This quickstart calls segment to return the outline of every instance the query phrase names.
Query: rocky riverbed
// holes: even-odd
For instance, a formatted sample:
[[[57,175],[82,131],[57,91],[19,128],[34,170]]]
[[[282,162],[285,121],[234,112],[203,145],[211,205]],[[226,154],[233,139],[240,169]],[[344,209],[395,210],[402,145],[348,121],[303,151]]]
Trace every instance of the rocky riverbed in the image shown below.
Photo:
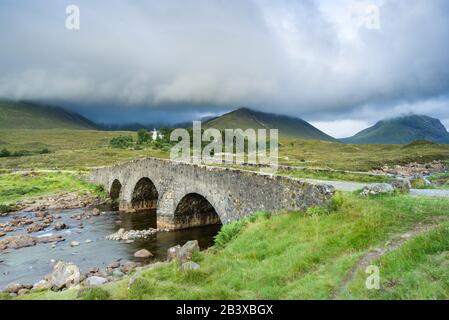
[[[35,198],[19,201],[11,206],[15,208],[15,212],[0,212],[0,216],[13,215],[17,212],[44,212],[50,210],[56,210],[80,208],[99,205],[105,201],[103,198],[89,194],[81,194],[77,192],[62,192],[57,194],[35,197]]]
[[[33,284],[27,284],[15,282],[9,283],[3,290],[3,292],[12,296],[23,295],[34,291],[49,290],[58,291],[66,289],[75,288],[79,289],[98,286],[110,282],[119,280],[126,275],[142,269],[142,263],[138,263],[129,261],[123,263],[119,260],[110,263],[104,268],[91,268],[86,272],[82,272],[76,264],[59,261],[55,262],[52,272],[48,274],[40,280]],[[183,246],[177,245],[167,250],[166,262],[177,261],[181,270],[196,270],[200,268],[200,265],[192,261],[192,257],[194,253],[199,251],[200,248],[197,240],[191,240],[186,242]],[[144,258],[148,258],[153,256],[147,249],[142,249],[137,252],[145,252],[148,254]],[[132,283],[133,279],[132,277],[129,282]]]
[[[420,164],[415,162],[404,165],[399,165],[391,166],[385,165],[380,169],[371,171],[377,174],[391,174],[395,176],[409,177],[422,176],[428,176],[432,174],[438,173],[442,173],[447,172],[449,168],[445,162],[439,161],[434,161],[429,163],[424,164]]]
[[[77,269],[80,273],[78,284],[84,286],[88,278],[91,283],[103,282],[102,278],[112,281],[135,269],[154,262],[167,260],[167,249],[179,244],[183,244],[192,239],[198,239],[200,248],[206,248],[213,243],[213,238],[219,230],[219,226],[212,226],[169,232],[156,229],[155,211],[127,214],[106,210],[101,208],[49,209],[37,211],[21,211],[0,218],[0,290],[12,284],[7,291],[16,294],[24,294],[36,286],[35,290],[48,287],[49,275],[57,269],[62,274],[72,274],[78,280]],[[108,235],[119,235],[117,241],[107,240]],[[65,264],[57,267],[59,260]]]

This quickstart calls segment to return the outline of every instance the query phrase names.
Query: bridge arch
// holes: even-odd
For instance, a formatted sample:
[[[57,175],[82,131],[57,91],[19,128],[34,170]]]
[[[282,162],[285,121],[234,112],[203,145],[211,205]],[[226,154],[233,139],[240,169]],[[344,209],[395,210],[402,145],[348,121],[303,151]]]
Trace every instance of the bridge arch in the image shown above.
[[[176,206],[174,214],[174,224],[179,228],[184,228],[198,226],[218,224],[222,224],[220,217],[216,210],[209,200],[204,196],[198,193],[193,192],[187,194],[183,196]]]
[[[131,200],[131,205],[134,210],[156,209],[159,197],[159,193],[155,185],[152,180],[147,177],[142,177],[144,178],[139,179],[135,185],[132,193]]]
[[[122,190],[122,186],[121,182],[117,179],[114,179],[114,180],[111,185],[109,192],[110,198],[115,201],[117,201],[119,198]]]

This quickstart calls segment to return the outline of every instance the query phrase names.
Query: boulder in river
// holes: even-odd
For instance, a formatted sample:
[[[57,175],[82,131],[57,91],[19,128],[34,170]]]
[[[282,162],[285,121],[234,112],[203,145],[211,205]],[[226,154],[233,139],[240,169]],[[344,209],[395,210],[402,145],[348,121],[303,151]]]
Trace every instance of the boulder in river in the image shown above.
[[[29,233],[32,233],[44,230],[48,225],[44,223],[35,223],[31,225],[27,228],[27,232]]]
[[[149,258],[153,256],[153,254],[149,251],[145,249],[142,249],[134,253],[134,257],[139,258]]]
[[[157,229],[150,228],[146,230],[131,230],[125,231],[125,229],[124,228],[120,228],[117,232],[110,235],[105,238],[108,240],[115,240],[117,241],[122,240],[126,241],[130,240],[143,239],[147,238],[152,235],[156,233],[157,233]]]
[[[75,247],[80,245],[81,244],[77,241],[71,241],[70,244],[71,247]]]
[[[112,269],[119,268],[120,266],[120,262],[118,261],[114,261],[110,263],[109,263],[107,267]]]
[[[1,241],[5,242],[6,247],[10,249],[18,249],[20,248],[34,246],[37,242],[35,238],[31,236],[27,235],[16,235],[5,238]]]
[[[66,224],[62,222],[58,222],[54,225],[54,229],[57,230],[62,230],[67,228]]]

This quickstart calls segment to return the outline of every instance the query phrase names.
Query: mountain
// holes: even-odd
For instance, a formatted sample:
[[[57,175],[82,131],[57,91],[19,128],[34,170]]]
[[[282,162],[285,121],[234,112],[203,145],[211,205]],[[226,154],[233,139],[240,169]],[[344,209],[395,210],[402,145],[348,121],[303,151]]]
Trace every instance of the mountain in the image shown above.
[[[340,140],[345,143],[362,144],[407,144],[419,140],[425,140],[436,143],[449,144],[449,134],[440,120],[423,115],[415,115],[413,114],[380,121],[373,126],[363,130],[352,137],[343,139]]]
[[[331,141],[338,141],[305,121],[298,118],[256,111],[246,108],[241,108],[218,117],[209,120],[203,123],[203,128],[230,129],[240,128],[244,130],[249,128],[260,129],[279,129],[279,137],[285,137]]]
[[[63,109],[58,107],[43,105],[35,103],[23,102],[0,101],[0,129],[50,129],[55,128],[78,129],[99,129],[98,125],[77,113]]]

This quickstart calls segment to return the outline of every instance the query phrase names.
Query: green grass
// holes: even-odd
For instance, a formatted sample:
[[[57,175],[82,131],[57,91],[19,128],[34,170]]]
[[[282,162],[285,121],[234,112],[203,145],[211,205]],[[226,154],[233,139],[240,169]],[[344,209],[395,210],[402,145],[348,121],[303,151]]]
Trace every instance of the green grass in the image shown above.
[[[278,171],[278,174],[292,177],[297,178],[315,179],[322,180],[326,180],[349,181],[367,183],[381,183],[385,182],[387,183],[391,181],[391,178],[387,176],[373,175],[344,172],[325,170],[304,169],[302,170],[282,170]]]
[[[440,188],[449,188],[449,172],[444,172],[446,173],[440,173],[431,175],[429,178],[429,180],[433,183],[435,187]]]
[[[0,169],[18,170],[29,169],[82,170],[87,170],[93,167],[106,166],[128,161],[139,158],[153,156],[163,158],[167,158],[169,154],[160,150],[152,149],[134,150],[110,148],[110,140],[121,135],[136,135],[132,132],[117,132],[82,130],[52,129],[40,130],[24,129],[22,130],[0,130],[0,148],[6,148],[11,151],[20,150],[40,150],[44,148],[51,150],[49,154],[34,155],[25,157],[9,157],[0,159]]]
[[[99,195],[103,194],[101,190],[96,186],[88,183],[81,179],[79,175],[74,173],[54,172],[31,172],[27,173],[20,173],[4,174],[0,175],[0,205],[4,206],[4,210],[10,204],[25,199],[59,192],[68,191],[72,192],[75,191],[82,193],[91,193]]]
[[[110,298],[110,293],[106,290],[100,287],[95,287],[91,288],[87,288],[79,291],[78,296],[83,300],[109,300]]]
[[[145,148],[137,150],[110,148],[111,139],[121,136],[136,136],[135,132],[114,132],[89,130],[45,129],[40,130],[26,129],[12,129],[10,130],[0,130],[0,149],[5,148],[12,152],[22,150],[37,151],[45,148],[49,150],[49,154],[34,155],[25,157],[9,157],[0,159],[0,170],[10,169],[28,169],[32,168],[51,169],[64,169],[83,170],[93,167],[110,165],[138,158],[151,156],[163,158],[169,158],[169,150]],[[449,160],[449,145],[441,145],[433,144],[408,146],[392,145],[352,145],[314,140],[282,139],[279,152],[281,164],[304,166],[312,168],[327,168],[343,170],[353,170],[366,171],[386,165],[403,164],[413,162],[425,163],[434,160]],[[321,175],[317,172],[314,177]],[[337,178],[348,179],[343,176]]]
[[[412,162],[425,163],[435,160],[449,161],[449,145],[441,145],[435,144],[406,146],[400,145],[356,145],[336,143],[320,141],[294,140],[281,140],[282,144],[279,151],[280,159],[280,163],[286,164],[335,169],[346,170],[367,171],[387,165],[407,164]]]
[[[354,194],[344,193],[338,203],[331,211],[290,212],[271,216],[260,214],[238,227],[227,226],[221,231],[229,234],[223,243],[197,255],[195,259],[202,267],[197,271],[181,271],[175,263],[160,265],[152,269],[141,272],[136,287],[127,290],[128,278],[102,287],[111,294],[111,299],[328,299],[360,257],[374,247],[382,246],[395,234],[409,231],[419,222],[433,221],[432,216],[449,216],[449,199],[414,198],[405,195],[387,196],[362,199]],[[449,241],[447,224],[443,224],[439,231],[417,238],[390,256],[386,256],[381,268],[385,282],[393,276],[411,279],[416,272],[426,274],[410,282],[404,282],[404,289],[383,288],[375,294],[367,290],[361,283],[365,278],[355,278],[337,298],[371,298],[382,297],[403,299],[411,297],[424,298],[445,296],[441,292],[447,292],[447,272]],[[51,292],[35,293],[24,298],[42,299],[75,298],[77,293],[69,291],[61,294]],[[223,238],[221,233],[216,239]]]
[[[380,299],[449,299],[449,223],[443,223],[440,227],[429,233],[418,237],[406,244],[398,250],[389,254],[374,262],[379,268],[381,290],[366,290],[364,285],[366,276],[361,271],[350,287],[350,292],[346,293],[345,298]]]

